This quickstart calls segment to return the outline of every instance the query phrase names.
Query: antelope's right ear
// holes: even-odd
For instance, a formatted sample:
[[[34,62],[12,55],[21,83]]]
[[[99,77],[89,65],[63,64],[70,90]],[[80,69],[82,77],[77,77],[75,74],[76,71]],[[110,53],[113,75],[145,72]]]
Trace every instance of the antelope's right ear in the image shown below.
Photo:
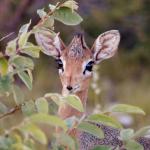
[[[92,48],[93,58],[95,63],[97,64],[103,60],[106,59],[111,58],[116,52],[117,51],[120,40],[120,35],[118,31],[119,30],[112,30],[108,31],[103,33],[104,34],[99,35],[94,44]]]
[[[56,58],[60,57],[62,52],[65,48],[65,46],[61,39],[60,40],[59,33],[55,34],[57,35],[53,37],[51,33],[48,31],[42,31],[44,32],[39,32],[35,33],[35,38],[38,45],[42,48],[44,53],[47,55],[52,56]]]

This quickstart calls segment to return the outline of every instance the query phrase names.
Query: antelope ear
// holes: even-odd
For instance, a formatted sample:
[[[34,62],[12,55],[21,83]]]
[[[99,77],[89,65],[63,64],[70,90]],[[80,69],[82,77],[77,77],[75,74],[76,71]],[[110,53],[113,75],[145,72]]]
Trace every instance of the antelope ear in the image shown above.
[[[102,33],[104,34],[99,35],[94,44],[92,48],[93,56],[93,58],[96,64],[100,62],[105,59],[107,59],[113,56],[116,52],[117,51],[120,40],[120,35],[118,31],[119,30],[111,30],[109,31]]]
[[[60,57],[63,49],[65,49],[65,46],[61,39],[60,40],[59,34],[58,32],[55,36],[51,36],[53,35],[48,31],[42,31],[40,32],[35,33],[35,38],[38,45],[42,48],[43,52],[47,55],[52,56],[56,58]]]

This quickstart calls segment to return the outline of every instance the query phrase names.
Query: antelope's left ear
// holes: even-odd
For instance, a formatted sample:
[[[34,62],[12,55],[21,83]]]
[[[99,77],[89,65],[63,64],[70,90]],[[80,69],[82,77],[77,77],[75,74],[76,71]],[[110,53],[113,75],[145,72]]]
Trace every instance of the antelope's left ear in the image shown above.
[[[43,31],[35,33],[35,38],[37,43],[42,49],[43,53],[45,53],[47,55],[52,56],[56,58],[60,57],[62,53],[62,52],[65,48],[65,46],[61,39],[60,40],[59,33],[58,33],[54,36],[52,36],[51,32],[44,30]]]
[[[118,30],[112,30],[108,31],[103,33],[104,34],[99,35],[94,44],[92,48],[93,57],[94,61],[96,64],[100,62],[105,59],[107,59],[113,56],[116,52],[117,51],[120,40],[120,35]]]

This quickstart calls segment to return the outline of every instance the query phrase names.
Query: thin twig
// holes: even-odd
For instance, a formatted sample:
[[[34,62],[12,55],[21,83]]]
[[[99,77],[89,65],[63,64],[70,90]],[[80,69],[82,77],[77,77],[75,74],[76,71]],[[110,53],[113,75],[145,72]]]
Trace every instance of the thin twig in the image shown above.
[[[2,119],[6,117],[15,113],[15,112],[20,110],[21,109],[21,105],[17,106],[16,106],[8,111],[8,112],[1,115],[0,114],[0,119]]]
[[[0,42],[9,37],[16,32],[13,32],[9,33],[9,34],[5,36],[0,39]]]

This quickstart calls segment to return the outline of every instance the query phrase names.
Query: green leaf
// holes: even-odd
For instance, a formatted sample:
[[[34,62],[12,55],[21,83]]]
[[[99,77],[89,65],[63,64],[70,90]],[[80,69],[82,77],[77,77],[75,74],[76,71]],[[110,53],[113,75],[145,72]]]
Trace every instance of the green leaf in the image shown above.
[[[56,116],[45,114],[41,113],[37,113],[39,114],[32,115],[30,118],[31,121],[35,123],[42,123],[50,125],[57,127],[60,127],[63,128],[66,132],[67,128],[67,127],[64,121]]]
[[[20,49],[24,47],[27,43],[29,37],[31,33],[29,32],[25,33],[27,32],[23,32],[19,37],[18,44]]]
[[[72,0],[69,0],[65,2],[60,6],[63,7],[67,7],[71,9],[73,12],[73,10],[77,10],[78,8],[78,3],[76,1]]]
[[[87,119],[87,120],[97,123],[101,123],[106,125],[111,126],[115,128],[122,128],[122,126],[118,121],[111,117],[103,114],[93,114],[95,115],[90,115]]]
[[[91,150],[113,150],[107,146],[98,146],[93,149]],[[115,150],[116,150],[116,149],[115,148]]]
[[[19,88],[21,87],[19,87],[15,85],[14,84],[12,91],[13,89],[13,96],[15,101],[17,105],[23,104],[24,100],[24,95],[21,89]]]
[[[84,109],[81,101],[77,96],[73,95],[69,95],[63,98],[66,103],[71,106],[77,110],[81,112],[84,112]]]
[[[120,112],[127,113],[140,114],[145,115],[145,112],[140,108],[136,106],[129,105],[123,104],[119,104],[115,105],[112,107],[110,109],[111,112]]]
[[[21,109],[23,113],[25,116],[29,116],[33,115],[36,111],[35,105],[33,101],[31,100],[29,101],[27,101],[23,104],[25,105],[22,105]]]
[[[145,126],[147,127],[144,127],[140,129],[136,132],[135,131],[134,138],[137,138],[141,136],[150,135],[150,126]]]
[[[65,7],[61,7],[61,8],[55,11],[54,14],[54,18],[59,21],[67,25],[77,25],[81,23],[83,19],[79,16],[80,15],[75,12],[76,11],[71,12],[73,11],[69,8]]]
[[[59,101],[63,98],[62,97],[60,94],[54,93],[48,93],[43,96],[46,98],[50,98],[59,106],[61,102]]]
[[[18,75],[20,78],[28,88],[30,91],[32,88],[32,80],[28,74],[24,72],[19,72]]]
[[[0,74],[3,76],[7,74],[8,70],[8,61],[3,57],[1,57],[0,60]]]
[[[17,39],[15,39],[7,43],[7,46],[5,51],[6,55],[10,56],[14,56],[16,53],[16,51]]]
[[[31,25],[31,21],[30,19],[29,23],[25,24],[22,26],[21,27],[19,31],[19,34],[26,33],[28,32],[29,26]]]
[[[9,75],[5,75],[7,76],[0,77],[0,94],[4,94],[6,92],[10,92],[12,88],[12,79]]]
[[[34,64],[31,58],[30,58],[23,56],[16,55],[15,57],[14,55],[14,57],[10,59],[10,63],[14,65],[13,66],[17,67],[16,68],[24,70],[22,69],[33,69],[34,68]]]
[[[33,150],[31,149],[27,146],[22,143],[16,143],[12,145],[11,148],[11,149],[16,150]]]
[[[120,132],[120,138],[124,141],[130,140],[133,136],[134,134],[134,130],[132,129],[122,129]]]
[[[27,46],[25,46],[21,49],[21,53],[23,53],[35,58],[39,58],[40,53],[41,49],[39,46],[36,46],[31,43],[28,42],[26,45]]]
[[[126,142],[125,147],[127,150],[144,150],[143,146],[135,141],[134,140],[130,140]]]
[[[102,139],[100,138],[104,138],[104,134],[101,128],[100,128],[94,124],[93,124],[86,122],[82,122],[78,125],[78,129],[84,131],[93,135],[96,136],[96,137]]]
[[[39,9],[38,8],[37,13],[42,20],[45,16],[47,16],[47,13],[43,10],[45,9]]]
[[[39,113],[48,113],[49,109],[48,107],[48,103],[46,99],[41,97],[42,98],[38,98],[35,102],[36,107]]]
[[[21,130],[25,131],[24,132],[29,134],[35,139],[42,144],[47,144],[47,140],[46,136],[42,130],[37,126],[32,123],[28,123],[24,124],[21,128]]]
[[[61,133],[60,135],[59,133],[58,140],[59,144],[65,146],[69,147],[71,150],[75,150],[76,149],[75,146],[75,142],[72,138],[72,137],[65,133]]]
[[[0,114],[2,114],[8,112],[8,107],[7,109],[6,105],[4,105],[1,101],[0,104]]]

